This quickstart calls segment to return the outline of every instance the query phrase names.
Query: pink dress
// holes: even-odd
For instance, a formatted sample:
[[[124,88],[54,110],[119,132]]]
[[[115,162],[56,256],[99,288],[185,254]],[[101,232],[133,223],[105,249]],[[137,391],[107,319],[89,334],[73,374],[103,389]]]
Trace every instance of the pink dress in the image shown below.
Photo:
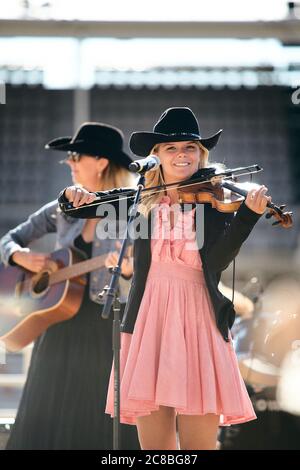
[[[207,289],[193,229],[193,211],[179,213],[174,229],[169,229],[168,215],[170,199],[165,195],[155,213],[154,235],[151,241],[152,260],[143,297],[139,310],[133,334],[121,333],[121,423],[136,424],[136,418],[148,415],[162,405],[175,408],[177,414],[190,415],[201,415],[212,413],[220,416],[220,426],[246,422],[257,418],[240,373],[232,342],[225,342],[216,325],[213,309]],[[113,372],[112,370],[108,391],[106,413],[113,415]],[[183,226],[185,237],[181,236]]]

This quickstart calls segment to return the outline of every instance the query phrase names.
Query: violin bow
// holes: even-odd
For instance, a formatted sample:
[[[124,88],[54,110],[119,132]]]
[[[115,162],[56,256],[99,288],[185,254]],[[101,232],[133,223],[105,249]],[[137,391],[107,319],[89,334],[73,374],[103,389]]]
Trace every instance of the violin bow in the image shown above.
[[[165,191],[168,188],[177,187],[192,186],[198,184],[212,183],[215,180],[231,178],[257,173],[264,169],[257,164],[249,166],[223,170],[225,171],[217,172],[214,167],[204,168],[198,171],[203,173],[203,177],[190,178],[179,183],[170,183],[149,188],[145,188],[142,192],[150,192],[149,196],[151,196],[153,192],[157,193]],[[80,209],[83,207],[91,207],[119,200],[119,201],[127,199],[134,196],[136,190],[132,188],[116,194],[108,194],[105,196],[98,196],[92,203],[74,208],[71,202],[63,202],[59,204],[67,207],[64,212],[66,213],[72,211]]]

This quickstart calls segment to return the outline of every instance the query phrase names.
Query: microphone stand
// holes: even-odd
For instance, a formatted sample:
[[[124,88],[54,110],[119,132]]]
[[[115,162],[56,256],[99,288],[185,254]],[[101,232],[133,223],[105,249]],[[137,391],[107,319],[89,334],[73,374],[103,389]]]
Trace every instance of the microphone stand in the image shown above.
[[[119,450],[120,446],[120,351],[121,347],[120,334],[120,304],[118,283],[121,272],[121,267],[128,243],[129,231],[129,227],[135,218],[137,213],[137,210],[140,199],[141,192],[145,185],[145,178],[143,174],[140,174],[134,201],[130,209],[130,215],[128,221],[117,264],[114,268],[111,268],[112,275],[109,286],[105,286],[99,297],[102,298],[106,295],[106,300],[102,312],[102,319],[108,319],[111,312],[112,304],[114,314],[112,339],[113,343],[114,375],[114,407],[113,430],[113,450]]]

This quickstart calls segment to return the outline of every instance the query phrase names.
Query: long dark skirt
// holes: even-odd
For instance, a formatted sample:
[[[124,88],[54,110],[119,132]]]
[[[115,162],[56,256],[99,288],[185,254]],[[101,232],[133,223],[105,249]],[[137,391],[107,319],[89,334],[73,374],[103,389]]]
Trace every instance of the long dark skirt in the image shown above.
[[[90,301],[86,287],[83,303],[78,313],[70,320],[52,326],[35,343],[28,375],[15,422],[6,449],[113,449],[113,436],[112,432],[113,420],[104,413],[108,383],[112,362],[112,317],[107,321],[101,318],[101,306]],[[121,425],[121,449],[138,449],[139,445],[135,426]]]

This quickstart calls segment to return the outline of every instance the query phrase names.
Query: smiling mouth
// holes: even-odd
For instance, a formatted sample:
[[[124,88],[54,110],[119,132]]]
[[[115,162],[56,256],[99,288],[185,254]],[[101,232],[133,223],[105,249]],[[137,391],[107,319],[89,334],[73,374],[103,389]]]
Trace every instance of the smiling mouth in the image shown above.
[[[185,163],[174,163],[173,165],[177,167],[186,167],[190,165],[192,163],[188,162],[183,162]]]

